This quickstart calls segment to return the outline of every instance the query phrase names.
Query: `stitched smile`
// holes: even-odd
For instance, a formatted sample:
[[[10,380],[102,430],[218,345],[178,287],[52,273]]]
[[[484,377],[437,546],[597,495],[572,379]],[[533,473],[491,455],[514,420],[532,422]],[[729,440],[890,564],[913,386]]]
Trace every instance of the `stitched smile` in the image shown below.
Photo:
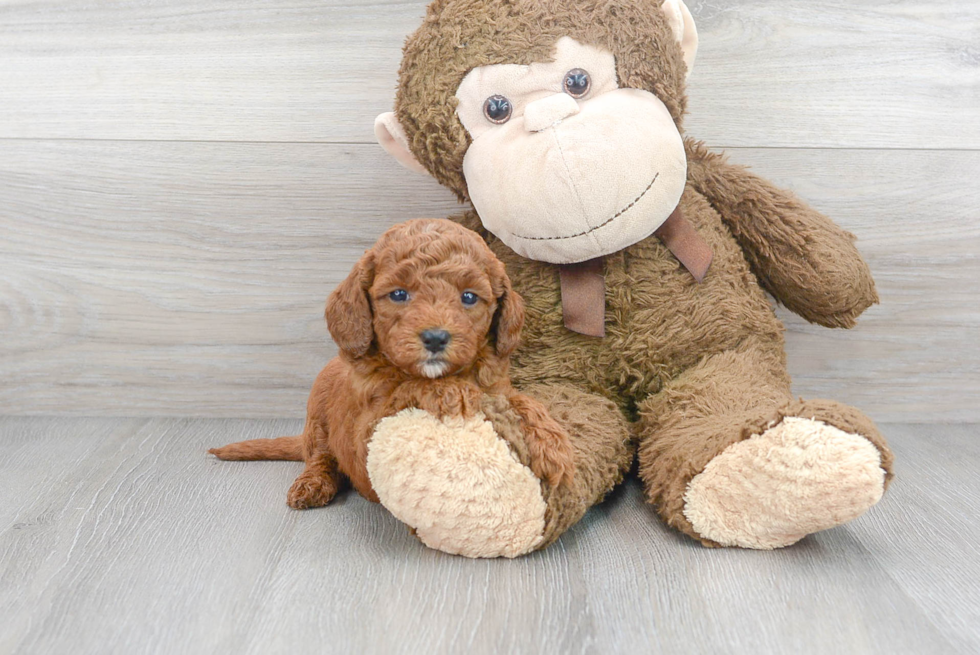
[[[526,240],[559,240],[576,238],[587,235],[595,231],[608,225],[625,213],[639,202],[653,186],[659,176],[659,171],[654,177],[646,188],[631,202],[611,217],[600,224],[587,230],[575,234],[563,236],[539,237],[533,237],[514,234],[514,237]]]

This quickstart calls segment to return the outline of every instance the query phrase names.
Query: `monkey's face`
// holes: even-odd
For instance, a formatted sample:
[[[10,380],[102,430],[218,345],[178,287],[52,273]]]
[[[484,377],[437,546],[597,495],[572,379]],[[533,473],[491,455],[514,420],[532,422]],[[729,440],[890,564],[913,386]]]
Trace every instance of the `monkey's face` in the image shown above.
[[[610,4],[585,0],[433,0],[424,23],[406,43],[395,113],[387,112],[376,119],[375,132],[384,148],[407,168],[430,173],[464,200],[471,200],[485,227],[518,253],[529,258],[556,263],[575,263],[618,251],[650,235],[668,218],[680,199],[686,180],[686,157],[679,126],[684,109],[684,79],[692,64],[698,41],[692,18],[682,0],[648,0],[619,0]]]
[[[467,74],[457,90],[457,115],[473,140],[464,157],[463,170],[470,197],[485,227],[516,252],[529,258],[556,263],[578,262],[618,251],[648,236],[665,221],[679,201],[686,182],[686,159],[682,138],[666,106],[652,92],[618,88],[614,55],[563,36],[557,43],[554,61],[526,66],[507,64],[478,67]]]

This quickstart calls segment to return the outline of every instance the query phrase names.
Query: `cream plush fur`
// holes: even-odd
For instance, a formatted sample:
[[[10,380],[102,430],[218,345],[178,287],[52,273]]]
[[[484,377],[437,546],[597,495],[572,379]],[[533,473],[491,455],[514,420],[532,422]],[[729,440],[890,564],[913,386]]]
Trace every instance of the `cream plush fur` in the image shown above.
[[[609,53],[566,37],[558,40],[554,61],[527,65],[498,65],[471,70],[459,85],[457,114],[473,140],[462,163],[469,193],[485,227],[521,256],[553,263],[575,263],[616,252],[652,234],[674,210],[686,185],[687,171],[683,140],[663,102],[646,90],[618,88],[614,57]],[[514,109],[507,123],[495,125],[483,116],[484,101],[493,94],[506,96]],[[588,71],[592,86],[581,99],[573,99],[561,89],[565,74],[576,67]],[[630,126],[632,137],[628,143],[608,137],[622,129],[624,123]],[[574,114],[583,120],[563,121]],[[628,150],[645,154],[634,157]]]
[[[418,537],[428,546],[448,553],[474,557],[515,557],[531,551],[543,540],[546,507],[541,492],[541,483],[526,466],[522,465],[481,413],[471,420],[454,418],[441,421],[421,409],[407,409],[380,422],[368,446],[367,467],[371,483],[381,502],[393,515],[415,529]]]
[[[688,484],[684,514],[700,534],[722,545],[759,549],[772,549],[791,545],[810,533],[829,528],[858,517],[881,498],[884,490],[885,474],[878,449],[862,436],[849,433],[816,420],[787,416],[777,425],[758,435],[732,445],[714,459]]]

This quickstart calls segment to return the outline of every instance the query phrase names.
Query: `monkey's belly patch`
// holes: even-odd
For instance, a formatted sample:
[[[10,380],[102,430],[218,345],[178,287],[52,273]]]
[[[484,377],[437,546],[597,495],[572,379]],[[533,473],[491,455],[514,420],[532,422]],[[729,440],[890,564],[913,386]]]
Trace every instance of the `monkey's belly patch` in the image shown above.
[[[368,446],[367,468],[371,483],[381,502],[393,515],[416,530],[416,534],[425,545],[444,552],[471,557],[515,557],[529,552],[542,542],[545,523],[545,506],[540,482],[527,467],[521,464],[481,413],[469,420],[454,418],[440,420],[421,409],[408,409],[380,421]]]

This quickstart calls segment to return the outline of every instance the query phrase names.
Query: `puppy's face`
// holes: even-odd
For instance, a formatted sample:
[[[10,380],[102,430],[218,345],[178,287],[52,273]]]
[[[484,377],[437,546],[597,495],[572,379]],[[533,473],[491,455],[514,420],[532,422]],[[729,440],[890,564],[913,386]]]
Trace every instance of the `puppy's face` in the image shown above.
[[[481,349],[487,345],[491,326],[497,306],[489,274],[465,249],[450,250],[438,258],[415,254],[400,260],[394,257],[379,261],[369,293],[373,310],[373,327],[379,350],[392,364],[413,375],[436,378],[462,370],[474,363]]]
[[[484,357],[508,358],[517,347],[525,314],[523,300],[513,289],[502,264],[477,234],[445,219],[416,219],[392,227],[366,252],[348,276],[329,296],[325,314],[331,334],[346,358],[357,359],[378,354],[410,375],[435,378],[462,370]]]

